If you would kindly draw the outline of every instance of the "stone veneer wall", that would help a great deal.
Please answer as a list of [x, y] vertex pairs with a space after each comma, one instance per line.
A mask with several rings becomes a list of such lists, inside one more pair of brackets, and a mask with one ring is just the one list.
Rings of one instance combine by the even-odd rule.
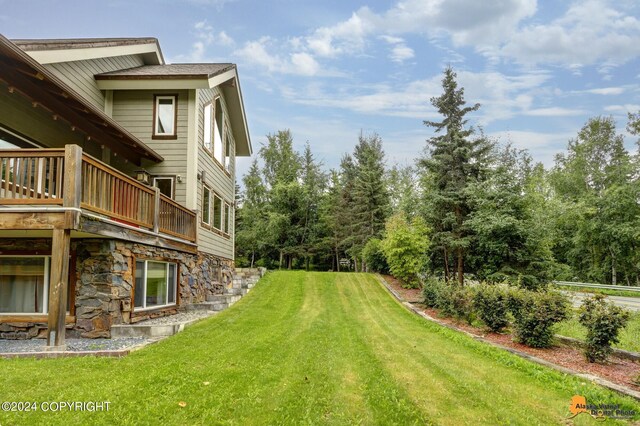
[[[96, 338], [101, 337], [110, 337], [110, 327], [115, 324], [132, 323], [146, 319], [174, 314], [187, 304], [205, 301], [208, 295], [221, 294], [230, 283], [233, 275], [233, 262], [204, 253], [192, 254], [129, 242], [105, 239], [72, 240], [72, 250], [75, 254], [75, 309], [76, 323], [69, 326], [68, 336]], [[132, 290], [135, 285], [133, 269], [136, 260], [155, 260], [170, 261], [178, 263], [178, 306], [156, 310], [137, 312], [133, 311]], [[0, 323], [0, 338], [24, 339], [38, 336], [42, 338], [47, 327], [46, 323]], [[27, 250], [37, 246], [42, 248], [44, 254], [50, 254], [50, 240], [22, 240], [18, 239], [9, 241], [0, 239], [0, 255], [4, 248], [8, 250]]]

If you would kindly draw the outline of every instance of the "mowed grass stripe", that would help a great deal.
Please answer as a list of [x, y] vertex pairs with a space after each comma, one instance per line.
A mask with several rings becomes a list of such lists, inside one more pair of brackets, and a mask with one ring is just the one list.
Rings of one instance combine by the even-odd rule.
[[[551, 424], [564, 422], [572, 394], [584, 394], [592, 402], [617, 403], [640, 410], [635, 403], [603, 389], [543, 368], [415, 316], [395, 301], [371, 274], [280, 272], [268, 274], [250, 294], [228, 310], [173, 337], [119, 360], [95, 358], [46, 360], [0, 360], [0, 401], [70, 401], [109, 400], [112, 408], [108, 413], [0, 413], [0, 424], [400, 424]], [[592, 422], [584, 415], [576, 419], [578, 424]], [[183, 408], [178, 405], [181, 400], [188, 404]]]

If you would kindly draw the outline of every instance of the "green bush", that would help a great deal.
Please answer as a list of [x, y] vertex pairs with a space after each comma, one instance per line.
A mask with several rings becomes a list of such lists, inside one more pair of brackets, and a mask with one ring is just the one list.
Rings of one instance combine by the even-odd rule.
[[551, 291], [537, 292], [524, 289], [513, 288], [509, 292], [507, 303], [510, 311], [514, 318], [514, 329], [516, 341], [531, 347], [548, 347], [552, 344], [553, 332], [553, 325], [567, 318], [568, 310], [568, 299], [559, 292]]
[[456, 283], [450, 283], [441, 287], [436, 299], [437, 303], [437, 308], [439, 308], [442, 315], [464, 320], [469, 323], [471, 323], [473, 319], [473, 306], [472, 302], [473, 298], [473, 290], [468, 287], [464, 287], [460, 286]]
[[377, 238], [371, 238], [366, 244], [363, 249], [362, 254], [364, 260], [370, 272], [388, 273], [389, 269], [382, 247], [382, 241]]
[[619, 342], [619, 333], [626, 325], [629, 319], [629, 313], [621, 308], [613, 304], [606, 301], [606, 296], [597, 294], [592, 297], [585, 300], [579, 310], [579, 322], [587, 329], [585, 355], [589, 362], [600, 362], [605, 361], [612, 351], [611, 344]]
[[478, 316], [491, 331], [498, 332], [508, 325], [508, 293], [506, 288], [501, 285], [495, 285], [483, 284], [476, 289], [473, 298], [473, 308]]
[[425, 267], [429, 245], [428, 229], [423, 219], [419, 217], [414, 218], [410, 223], [403, 213], [398, 213], [389, 218], [385, 225], [385, 236], [382, 242], [382, 246], [391, 274], [402, 281], [407, 288], [419, 288], [420, 284], [419, 276]]
[[423, 284], [422, 294], [424, 299], [424, 303], [427, 307], [434, 308], [438, 308], [439, 294], [445, 284], [442, 280], [434, 277], [429, 277]]

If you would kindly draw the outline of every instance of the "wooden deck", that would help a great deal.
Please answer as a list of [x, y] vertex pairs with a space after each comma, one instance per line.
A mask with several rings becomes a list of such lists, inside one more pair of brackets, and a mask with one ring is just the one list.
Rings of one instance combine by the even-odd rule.
[[[192, 243], [196, 243], [196, 213], [186, 208], [160, 193], [158, 189], [143, 184], [81, 151], [76, 145], [69, 145], [66, 149], [12, 149], [0, 150], [0, 207], [8, 207], [0, 210], [4, 219], [0, 219], [0, 229], [52, 229], [59, 228], [64, 219], [71, 229], [78, 230], [80, 218], [73, 218], [73, 206], [65, 204], [64, 199], [79, 200], [80, 213], [97, 217], [148, 233], [180, 239]], [[70, 150], [81, 159], [76, 165], [69, 164]]]

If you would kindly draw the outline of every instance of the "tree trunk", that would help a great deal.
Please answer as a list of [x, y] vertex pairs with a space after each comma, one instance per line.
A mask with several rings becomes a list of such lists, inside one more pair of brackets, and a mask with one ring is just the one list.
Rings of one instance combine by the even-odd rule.
[[310, 258], [308, 255], [306, 258], [306, 271], [309, 271], [310, 259]]
[[357, 272], [358, 270], [358, 264], [357, 257], [354, 256], [354, 272]]
[[450, 274], [448, 262], [448, 253], [446, 247], [444, 247], [444, 259], [445, 271], [444, 269], [445, 275], [445, 282], [447, 283], [449, 282]]
[[340, 272], [339, 252], [337, 247], [335, 247], [335, 253], [336, 267], [336, 271], [339, 272]]
[[464, 276], [463, 272], [464, 268], [463, 259], [463, 249], [458, 247], [457, 252], [457, 267], [458, 281], [461, 287], [462, 286], [464, 285]]
[[279, 269], [282, 269], [283, 258], [283, 254], [282, 250], [280, 250], [279, 265]]
[[255, 255], [255, 250], [252, 251], [251, 263], [251, 267], [252, 269], [254, 265]]
[[616, 285], [617, 281], [616, 273], [615, 260], [615, 256], [612, 250], [610, 250], [611, 256], [612, 254], [612, 259], [611, 264], [612, 264], [611, 268], [612, 280], [612, 285]]

